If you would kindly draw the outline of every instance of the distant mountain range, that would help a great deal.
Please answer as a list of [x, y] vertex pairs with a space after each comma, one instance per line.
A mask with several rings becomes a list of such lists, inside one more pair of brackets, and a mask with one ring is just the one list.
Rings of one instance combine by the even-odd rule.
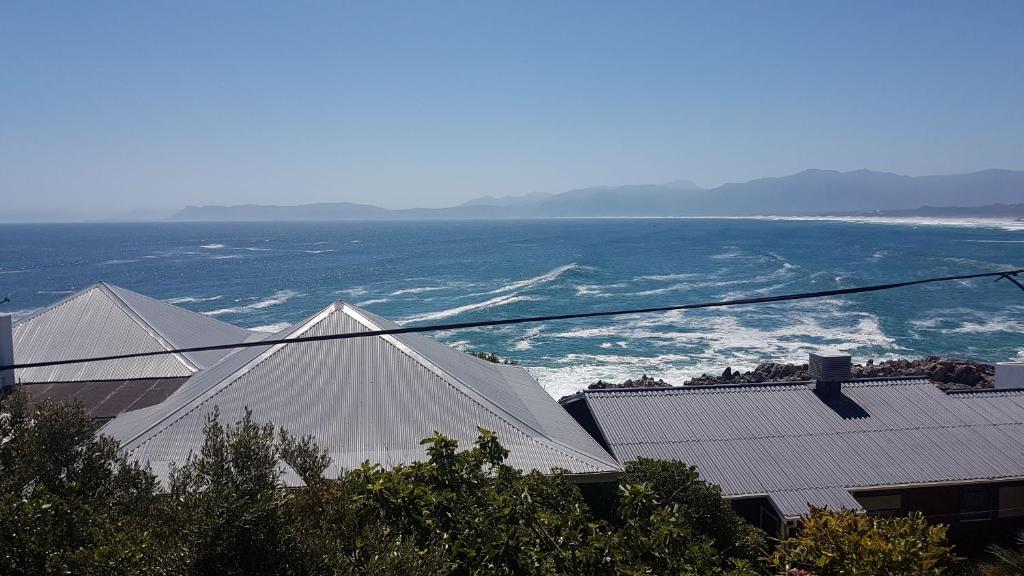
[[915, 177], [865, 170], [845, 172], [826, 170], [807, 170], [790, 176], [727, 184], [711, 189], [703, 189], [688, 181], [659, 184], [585, 188], [556, 194], [534, 193], [522, 196], [482, 197], [451, 208], [392, 210], [369, 205], [338, 202], [288, 206], [256, 205], [226, 206], [189, 206], [175, 214], [171, 219], [192, 221], [359, 220], [412, 219], [694, 216], [747, 216], [764, 215], [791, 216], [855, 214], [984, 217], [1019, 217], [1024, 196], [1024, 171], [990, 170], [966, 174]]

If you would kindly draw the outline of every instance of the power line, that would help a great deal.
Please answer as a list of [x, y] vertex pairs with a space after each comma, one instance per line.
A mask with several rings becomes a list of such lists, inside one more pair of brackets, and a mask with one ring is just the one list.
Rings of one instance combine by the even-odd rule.
[[654, 307], [527, 317], [395, 328], [391, 329], [321, 335], [174, 349], [66, 360], [27, 363], [0, 366], [0, 370], [19, 369], [154, 356], [178, 353], [187, 353], [311, 342], [452, 330], [588, 318], [638, 314], [770, 303], [873, 292], [931, 283], [994, 277], [998, 280], [1006, 278], [1024, 290], [1024, 286], [1014, 278], [1024, 270], [1024, 269], [930, 278], [858, 287], [753, 298], [737, 299], [700, 303]]

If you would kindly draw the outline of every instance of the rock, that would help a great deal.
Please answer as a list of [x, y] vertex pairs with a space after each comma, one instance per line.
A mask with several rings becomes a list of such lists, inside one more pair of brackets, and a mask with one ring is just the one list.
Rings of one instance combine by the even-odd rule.
[[730, 381], [733, 379], [733, 375], [731, 367], [726, 367], [721, 376], [722, 379], [726, 381]]

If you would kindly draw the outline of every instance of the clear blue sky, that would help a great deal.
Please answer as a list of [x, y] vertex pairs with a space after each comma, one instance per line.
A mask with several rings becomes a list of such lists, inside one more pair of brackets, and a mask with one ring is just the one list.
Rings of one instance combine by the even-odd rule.
[[351, 201], [394, 207], [451, 205], [476, 196], [562, 191], [576, 187], [689, 179], [706, 186], [815, 168], [884, 170], [913, 175], [1024, 167], [1024, 2], [592, 2], [140, 2], [32, 2], [4, 2], [0, 19], [0, 209], [69, 209], [108, 213], [213, 203]]

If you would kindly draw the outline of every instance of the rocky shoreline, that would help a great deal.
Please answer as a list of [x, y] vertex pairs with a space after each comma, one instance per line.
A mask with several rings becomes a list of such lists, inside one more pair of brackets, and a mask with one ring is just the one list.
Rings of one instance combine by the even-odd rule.
[[[854, 378], [874, 378], [926, 376], [942, 389], [991, 388], [994, 380], [994, 365], [967, 360], [934, 356], [923, 358], [886, 360], [877, 363], [870, 359], [864, 364], [853, 364], [852, 373]], [[734, 371], [728, 366], [718, 375], [704, 374], [680, 383], [670, 383], [644, 375], [638, 379], [630, 379], [618, 384], [601, 381], [590, 385], [587, 389], [638, 388], [663, 387], [678, 385], [701, 385], [763, 383], [768, 382], [803, 381], [810, 380], [807, 364], [790, 364], [766, 362], [747, 372]]]

